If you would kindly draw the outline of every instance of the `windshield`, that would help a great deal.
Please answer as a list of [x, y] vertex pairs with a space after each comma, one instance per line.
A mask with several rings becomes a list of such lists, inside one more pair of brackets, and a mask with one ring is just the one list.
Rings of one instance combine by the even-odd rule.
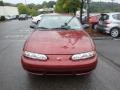
[[116, 20], [120, 20], [120, 14], [114, 14], [112, 17]]
[[45, 15], [42, 19], [38, 25], [38, 28], [42, 28], [47, 29], [45, 28], [50, 29], [69, 29], [67, 30], [72, 29], [79, 30], [83, 27], [80, 25], [80, 23], [77, 18], [76, 18], [72, 16], [66, 16], [58, 15], [60, 16], [55, 15], [57, 16], [53, 15]]
[[103, 20], [108, 20], [109, 19], [109, 15], [105, 14], [101, 14], [100, 20], [105, 21]]

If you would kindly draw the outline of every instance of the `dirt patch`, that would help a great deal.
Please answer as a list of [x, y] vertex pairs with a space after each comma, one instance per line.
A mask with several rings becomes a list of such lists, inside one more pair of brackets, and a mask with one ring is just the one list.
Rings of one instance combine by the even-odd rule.
[[92, 37], [108, 37], [110, 35], [106, 35], [108, 34], [98, 32], [97, 30], [87, 29], [86, 32]]

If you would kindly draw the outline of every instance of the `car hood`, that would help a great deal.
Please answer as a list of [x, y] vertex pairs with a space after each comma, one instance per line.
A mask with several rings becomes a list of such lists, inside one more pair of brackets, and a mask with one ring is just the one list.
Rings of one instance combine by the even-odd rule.
[[24, 51], [28, 51], [36, 53], [47, 54], [74, 54], [90, 51], [92, 51], [94, 46], [92, 45], [94, 45], [91, 38], [89, 36], [85, 31], [77, 31], [73, 30], [75, 31], [69, 30], [70, 31], [65, 30], [61, 30], [57, 31], [59, 30], [49, 31], [43, 31], [37, 30], [33, 32], [26, 42], [24, 47]]

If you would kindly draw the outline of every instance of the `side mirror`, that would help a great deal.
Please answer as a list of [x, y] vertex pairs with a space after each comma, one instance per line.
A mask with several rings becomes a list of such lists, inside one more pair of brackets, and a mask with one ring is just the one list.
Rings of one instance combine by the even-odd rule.
[[32, 23], [30, 26], [30, 28], [35, 29], [37, 28], [37, 24], [36, 23]]
[[87, 29], [91, 26], [89, 24], [85, 24], [81, 26], [85, 29]]

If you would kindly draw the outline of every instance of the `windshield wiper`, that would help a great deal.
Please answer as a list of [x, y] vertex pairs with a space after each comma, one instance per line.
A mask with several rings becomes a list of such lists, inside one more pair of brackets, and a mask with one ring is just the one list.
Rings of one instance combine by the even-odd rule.
[[65, 27], [58, 27], [56, 28], [50, 28], [53, 29], [63, 29], [67, 30], [71, 28]]
[[65, 22], [64, 25], [63, 25], [59, 28], [57, 29], [67, 29], [65, 30], [71, 29], [69, 25], [69, 23], [73, 20], [75, 16], [71, 17], [73, 18], [69, 18], [71, 19], [67, 21], [69, 22]]
[[59, 29], [62, 30], [60, 29], [65, 30], [78, 30], [73, 28], [67, 27], [58, 27], [56, 28], [50, 28], [53, 29]]
[[67, 22], [66, 21], [64, 25], [66, 26], [73, 20], [75, 16], [71, 17], [73, 18], [69, 18], [71, 19]]
[[68, 24], [73, 20], [75, 16], [74, 16], [66, 23]]
[[42, 27], [36, 27], [39, 29], [48, 29], [50, 28]]

